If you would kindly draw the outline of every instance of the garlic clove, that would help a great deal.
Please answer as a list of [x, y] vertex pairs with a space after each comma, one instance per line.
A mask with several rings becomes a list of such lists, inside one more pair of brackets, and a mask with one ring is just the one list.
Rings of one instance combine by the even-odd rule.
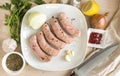
[[69, 55], [65, 55], [65, 60], [69, 62], [71, 61], [71, 59]]
[[74, 56], [75, 56], [75, 52], [73, 51], [71, 51], [71, 55]]
[[70, 56], [74, 56], [75, 55], [74, 51], [69, 50], [65, 52], [67, 53], [66, 54]]

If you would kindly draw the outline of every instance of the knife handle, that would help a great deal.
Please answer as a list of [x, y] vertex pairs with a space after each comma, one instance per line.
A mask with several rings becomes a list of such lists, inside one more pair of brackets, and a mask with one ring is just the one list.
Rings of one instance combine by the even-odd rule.
[[75, 69], [71, 72], [70, 76], [80, 76], [75, 73], [75, 71], [77, 69]]
[[75, 76], [75, 72], [74, 71], [69, 75], [71, 76]]

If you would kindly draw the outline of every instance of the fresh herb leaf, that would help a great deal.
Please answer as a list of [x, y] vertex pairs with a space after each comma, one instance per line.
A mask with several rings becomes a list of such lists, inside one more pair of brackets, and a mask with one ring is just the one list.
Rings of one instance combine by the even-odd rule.
[[10, 3], [16, 6], [17, 6], [23, 1], [21, 0], [9, 0], [12, 2]]
[[[30, 0], [9, 0], [12, 2], [10, 3], [6, 3], [0, 6], [0, 8], [7, 10], [10, 12], [10, 15], [5, 15], [5, 26], [6, 24], [9, 28], [9, 31], [11, 38], [15, 39], [19, 44], [20, 42], [20, 32], [21, 28], [20, 30], [21, 24], [21, 22], [24, 15], [27, 11], [28, 10], [31, 8], [32, 3], [30, 2], [33, 2], [37, 4], [41, 4], [46, 3], [44, 1], [40, 0], [32, 0], [34, 1]], [[11, 7], [12, 5], [12, 9]]]
[[0, 7], [0, 8], [8, 10], [11, 10], [11, 4], [7, 3], [6, 3], [1, 6]]
[[34, 4], [35, 3], [39, 5], [41, 4], [45, 4], [45, 2], [41, 0], [34, 0]]

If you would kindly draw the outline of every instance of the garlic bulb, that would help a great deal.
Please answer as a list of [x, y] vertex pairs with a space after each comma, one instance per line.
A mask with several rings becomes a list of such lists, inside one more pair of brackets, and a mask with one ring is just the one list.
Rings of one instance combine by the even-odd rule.
[[2, 45], [3, 52], [4, 50], [6, 53], [9, 52], [14, 51], [16, 49], [17, 45], [16, 41], [13, 39], [8, 38], [8, 39], [3, 40]]

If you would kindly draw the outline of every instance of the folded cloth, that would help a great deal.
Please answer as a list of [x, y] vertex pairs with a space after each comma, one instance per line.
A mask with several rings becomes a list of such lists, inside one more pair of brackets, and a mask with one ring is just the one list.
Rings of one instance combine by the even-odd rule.
[[[91, 70], [88, 74], [88, 76], [115, 76], [115, 74], [119, 69], [120, 71], [120, 44], [119, 47], [116, 49], [114, 53], [113, 53], [104, 60], [103, 62], [99, 63], [98, 64], [96, 67]], [[120, 40], [118, 39], [120, 36], [120, 22], [119, 24], [120, 20], [119, 22], [120, 18], [120, 8], [114, 17], [110, 24], [110, 27], [107, 28], [107, 36], [106, 43], [106, 47], [112, 44], [117, 42], [120, 43]], [[85, 60], [89, 59], [94, 53], [95, 55], [95, 53], [100, 51], [100, 49], [97, 49], [89, 47], [88, 46], [86, 55]], [[116, 27], [113, 31], [113, 26], [117, 27], [117, 29]], [[117, 32], [117, 36], [119, 37], [116, 37], [115, 32]], [[117, 22], [116, 20], [117, 18]]]
[[118, 47], [116, 51], [115, 49], [115, 52], [105, 59], [104, 62], [98, 63], [98, 65], [92, 70], [87, 74], [90, 76], [112, 76], [110, 74], [114, 71], [115, 71], [117, 67], [120, 63], [120, 49], [119, 51], [120, 47]]

